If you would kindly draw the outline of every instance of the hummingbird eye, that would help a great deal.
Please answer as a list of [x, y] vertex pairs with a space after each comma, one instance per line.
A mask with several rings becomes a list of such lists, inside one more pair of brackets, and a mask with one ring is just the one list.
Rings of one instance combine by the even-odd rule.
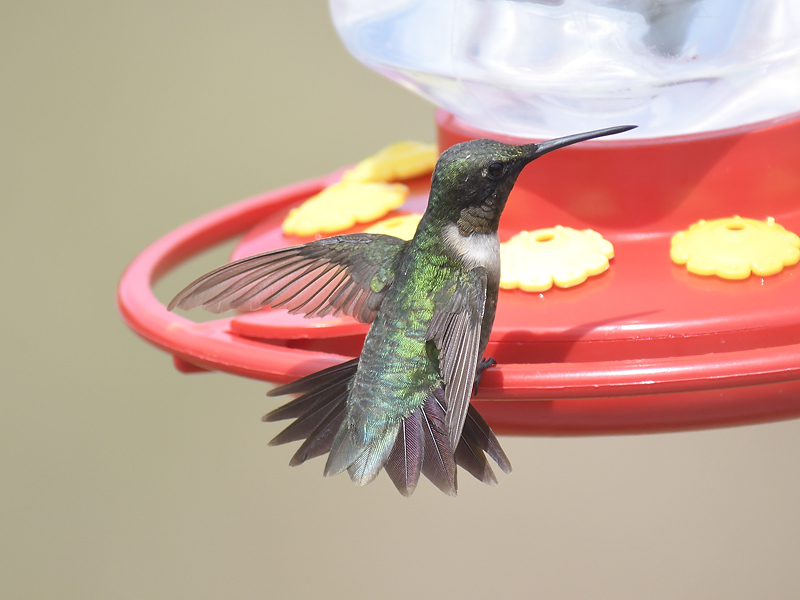
[[486, 176], [490, 179], [497, 179], [502, 176], [505, 169], [504, 163], [498, 162], [492, 162], [487, 166], [486, 171]]

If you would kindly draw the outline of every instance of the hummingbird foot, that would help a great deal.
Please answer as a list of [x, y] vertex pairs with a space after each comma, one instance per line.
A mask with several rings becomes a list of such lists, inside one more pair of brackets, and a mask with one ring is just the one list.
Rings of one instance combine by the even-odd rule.
[[498, 363], [494, 358], [490, 357], [484, 357], [478, 364], [477, 366], [475, 379], [473, 385], [473, 395], [477, 395], [479, 389], [479, 385], [482, 373], [486, 369], [494, 366]]

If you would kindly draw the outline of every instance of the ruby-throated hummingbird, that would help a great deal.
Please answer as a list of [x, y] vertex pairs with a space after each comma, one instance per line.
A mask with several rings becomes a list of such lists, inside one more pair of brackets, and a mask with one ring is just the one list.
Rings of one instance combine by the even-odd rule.
[[292, 466], [329, 452], [324, 472], [328, 476], [347, 470], [352, 480], [363, 485], [373, 480], [384, 467], [401, 494], [411, 495], [422, 473], [445, 493], [456, 495], [456, 464], [489, 485], [497, 482], [485, 455], [489, 455], [505, 473], [511, 466], [491, 429], [469, 402], [481, 370], [495, 361], [483, 358], [496, 312], [500, 275], [499, 219], [518, 175], [527, 164], [550, 151], [582, 141], [627, 131], [634, 126], [618, 126], [531, 144], [509, 145], [486, 139], [463, 142], [443, 151], [434, 169], [428, 206], [411, 241], [385, 235], [360, 233], [327, 238], [238, 260], [206, 274], [181, 291], [168, 306], [186, 309], [202, 306], [213, 312], [279, 307], [308, 316], [349, 315], [370, 326], [360, 357], [270, 390], [269, 396], [297, 393], [302, 395], [264, 416], [265, 421], [296, 419], [271, 442], [275, 444], [305, 440], [291, 460]]

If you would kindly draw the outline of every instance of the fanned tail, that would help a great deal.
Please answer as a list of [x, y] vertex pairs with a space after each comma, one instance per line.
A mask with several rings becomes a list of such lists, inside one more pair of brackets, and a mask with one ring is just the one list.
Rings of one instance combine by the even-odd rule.
[[[509, 473], [512, 467], [492, 430], [474, 407], [469, 405], [463, 430], [455, 454], [451, 448], [445, 420], [446, 408], [443, 390], [439, 389], [421, 406], [386, 431], [386, 435], [359, 452], [329, 459], [330, 475], [346, 469], [354, 481], [363, 485], [372, 480], [383, 467], [401, 495], [408, 496], [414, 491], [422, 473], [448, 496], [457, 493], [457, 465], [487, 485], [495, 485], [497, 480], [487, 458], [492, 458], [503, 472]], [[269, 443], [276, 445], [304, 439], [289, 465], [296, 466], [310, 459], [330, 452], [338, 435], [343, 437], [342, 424], [345, 419], [350, 383], [358, 368], [358, 358], [310, 375], [270, 391], [270, 397], [296, 392], [302, 395], [264, 416], [263, 421], [296, 419]]]
[[289, 462], [291, 466], [296, 466], [312, 458], [323, 455], [330, 451], [335, 436], [344, 418], [349, 384], [357, 369], [358, 360], [354, 359], [314, 373], [268, 392], [269, 397], [292, 393], [302, 393], [302, 395], [265, 415], [262, 420], [268, 422], [290, 419], [297, 419], [270, 441], [270, 445], [278, 445], [302, 439], [306, 439]]

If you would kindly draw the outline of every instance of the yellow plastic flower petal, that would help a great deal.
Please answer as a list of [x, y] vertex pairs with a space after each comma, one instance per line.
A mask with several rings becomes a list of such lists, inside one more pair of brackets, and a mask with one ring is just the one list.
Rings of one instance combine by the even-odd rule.
[[374, 233], [390, 235], [405, 240], [412, 240], [422, 215], [418, 214], [407, 214], [382, 220], [366, 229], [364, 233]]
[[367, 223], [380, 218], [403, 203], [409, 191], [404, 184], [341, 182], [332, 185], [307, 200], [300, 206], [290, 211], [283, 223], [284, 233], [288, 235], [309, 236], [321, 233], [334, 233], [348, 229], [358, 223]]
[[554, 285], [563, 288], [571, 287], [582, 283], [590, 276], [600, 274], [609, 268], [609, 259], [614, 257], [613, 245], [596, 232], [589, 229], [581, 231], [561, 226], [550, 228], [521, 232], [501, 245], [501, 288], [506, 289], [518, 288], [530, 292], [541, 292], [549, 289]]
[[437, 145], [410, 141], [405, 141], [389, 145], [374, 155], [363, 160], [343, 175], [342, 181], [373, 182], [387, 182], [408, 179], [432, 172], [438, 157], [438, 150]]
[[800, 259], [800, 237], [776, 223], [771, 216], [765, 221], [761, 221], [736, 216], [729, 218], [709, 221], [701, 220], [691, 225], [688, 230], [681, 231], [672, 236], [671, 259], [677, 264], [685, 264], [689, 272], [701, 275], [716, 275], [725, 279], [746, 279], [752, 273], [761, 276], [777, 274], [786, 266], [796, 264]]

